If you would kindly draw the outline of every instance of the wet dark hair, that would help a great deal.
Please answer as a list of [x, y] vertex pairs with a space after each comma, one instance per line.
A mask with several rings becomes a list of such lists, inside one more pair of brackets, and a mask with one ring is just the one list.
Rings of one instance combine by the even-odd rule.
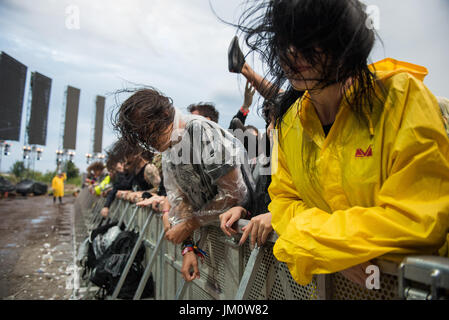
[[88, 166], [86, 171], [89, 173], [91, 173], [93, 171], [103, 171], [105, 167], [103, 163], [99, 161], [95, 161], [97, 162], [94, 162]]
[[114, 155], [107, 152], [106, 150], [106, 160], [105, 164], [108, 171], [109, 172], [115, 171], [114, 170], [114, 169], [117, 163], [121, 162], [121, 160]]
[[115, 164], [119, 162], [123, 162], [124, 163], [128, 160], [132, 160], [133, 163], [135, 159], [136, 161], [138, 157], [141, 157], [144, 161], [149, 162], [153, 160], [154, 154], [151, 150], [145, 150], [138, 146], [133, 146], [128, 143], [125, 139], [119, 139], [114, 143], [106, 153], [107, 159], [106, 163], [106, 167], [110, 170], [114, 168]]
[[122, 139], [128, 143], [133, 148], [140, 148], [147, 151], [152, 151], [157, 148], [156, 142], [161, 132], [165, 131], [174, 120], [175, 113], [175, 109], [171, 98], [167, 97], [156, 89], [151, 87], [147, 87], [137, 90], [124, 102], [120, 106], [112, 120], [114, 129], [120, 134]]
[[210, 118], [211, 120], [212, 121], [218, 123], [219, 117], [219, 113], [216, 109], [214, 104], [209, 102], [200, 102], [196, 104], [192, 104], [187, 107], [187, 110], [191, 113], [195, 111], [199, 111], [198, 112], [201, 116]]
[[274, 116], [275, 108], [276, 108], [275, 104], [272, 100], [266, 99], [267, 100], [264, 100], [261, 110], [262, 108], [262, 116], [266, 123], [266, 127], [268, 127], [269, 124]]
[[[241, 16], [237, 26], [244, 35], [246, 43], [252, 52], [258, 53], [262, 58], [268, 67], [268, 73], [265, 78], [271, 77], [270, 81], [275, 85], [270, 88], [272, 92], [267, 95], [279, 100], [276, 104], [275, 113], [276, 125], [279, 129], [283, 118], [293, 102], [298, 98], [298, 94], [289, 83], [284, 69], [291, 70], [295, 77], [302, 80], [312, 80], [317, 81], [317, 85], [307, 90], [319, 90], [338, 83], [344, 85], [349, 79], [353, 79], [354, 91], [350, 99], [346, 93], [344, 97], [355, 113], [359, 115], [363, 114], [362, 106], [367, 105], [372, 111], [373, 101], [376, 96], [374, 84], [375, 76], [368, 67], [368, 57], [374, 45], [376, 35], [374, 30], [367, 25], [369, 18], [365, 11], [365, 6], [357, 0], [247, 0], [248, 7]], [[321, 73], [320, 79], [305, 79], [294, 62], [298, 57], [302, 58], [315, 69]], [[285, 88], [285, 92], [280, 97], [276, 96], [280, 88]]]

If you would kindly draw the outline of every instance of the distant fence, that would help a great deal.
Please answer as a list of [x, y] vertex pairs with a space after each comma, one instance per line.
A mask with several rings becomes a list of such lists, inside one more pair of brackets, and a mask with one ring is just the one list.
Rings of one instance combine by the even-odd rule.
[[[272, 248], [277, 235], [272, 235], [265, 246], [251, 250], [247, 242], [240, 247], [237, 239], [227, 237], [216, 224], [200, 228], [194, 234], [195, 241], [200, 241], [200, 247], [208, 253], [203, 264], [199, 263], [200, 278], [189, 283], [185, 283], [181, 275], [182, 257], [180, 247], [164, 240], [162, 216], [147, 208], [139, 208], [134, 204], [121, 200], [115, 200], [110, 209], [110, 217], [114, 220], [124, 222], [128, 229], [140, 231], [140, 240], [146, 247], [146, 261], [147, 271], [143, 278], [147, 278], [151, 269], [155, 283], [156, 300], [176, 299], [191, 300], [231, 299], [248, 300], [318, 300], [322, 299], [383, 300], [398, 299], [398, 264], [380, 259], [374, 261], [381, 271], [380, 288], [370, 290], [353, 283], [338, 273], [327, 275], [316, 275], [308, 286], [302, 286], [296, 283], [291, 276], [286, 264], [278, 262], [272, 254]], [[104, 199], [94, 198], [84, 188], [78, 199], [77, 210], [82, 210], [86, 225], [90, 230], [101, 222], [100, 211], [104, 203]], [[248, 220], [240, 220], [238, 227], [240, 233], [243, 226], [247, 224]], [[145, 285], [146, 279], [142, 279], [141, 288]], [[115, 299], [119, 290], [111, 297]], [[135, 298], [141, 298], [138, 291]]]

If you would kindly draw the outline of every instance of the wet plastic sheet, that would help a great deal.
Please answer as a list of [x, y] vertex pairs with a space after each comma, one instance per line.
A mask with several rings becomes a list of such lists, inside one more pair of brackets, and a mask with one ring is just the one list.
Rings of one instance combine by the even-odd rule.
[[121, 230], [118, 226], [114, 226], [109, 229], [105, 234], [101, 235], [97, 235], [93, 241], [93, 250], [96, 257], [98, 258], [103, 255], [103, 254], [112, 243], [117, 237], [121, 231]]
[[243, 177], [242, 170], [248, 173], [246, 177], [250, 176], [246, 152], [242, 144], [230, 133], [216, 124], [199, 116], [191, 116], [181, 115], [177, 110], [175, 118], [172, 141], [179, 141], [162, 154], [162, 163], [165, 187], [167, 191], [167, 196], [171, 206], [169, 217], [170, 222], [174, 225], [188, 219], [197, 218], [200, 224], [203, 225], [218, 219], [218, 215], [237, 205], [242, 205], [248, 201], [249, 195], [248, 183]]

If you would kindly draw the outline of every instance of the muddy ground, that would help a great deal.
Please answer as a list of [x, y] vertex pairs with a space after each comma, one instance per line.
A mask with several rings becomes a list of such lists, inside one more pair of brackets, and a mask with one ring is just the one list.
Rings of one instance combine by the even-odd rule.
[[63, 204], [53, 203], [53, 198], [48, 196], [17, 196], [9, 199], [0, 199], [0, 299], [13, 300], [57, 300], [80, 299], [79, 295], [73, 288], [74, 256], [80, 243], [87, 235], [81, 213], [75, 214], [74, 206], [75, 198], [71, 196], [63, 197]]

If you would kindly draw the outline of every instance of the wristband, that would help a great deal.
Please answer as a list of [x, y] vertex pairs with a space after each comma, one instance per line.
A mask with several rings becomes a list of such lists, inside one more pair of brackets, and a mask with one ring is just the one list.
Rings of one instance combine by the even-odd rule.
[[194, 244], [193, 249], [194, 251], [197, 256], [200, 257], [202, 262], [204, 261], [204, 257], [207, 256], [207, 253], [195, 245]]
[[190, 236], [190, 238], [185, 239], [182, 244], [182, 248], [184, 249], [184, 247], [191, 245], [193, 248], [194, 244], [193, 240]]
[[191, 245], [187, 246], [183, 249], [181, 253], [183, 257], [187, 252], [193, 251], [194, 251], [194, 250], [193, 246], [189, 246]]
[[202, 263], [204, 261], [204, 257], [207, 256], [207, 253], [198, 247], [189, 239], [187, 240], [185, 240], [182, 245], [182, 249], [181, 253], [183, 257], [186, 253], [193, 251], [201, 260]]
[[243, 106], [240, 108], [240, 112], [242, 112], [243, 116], [247, 116], [250, 111], [248, 110], [250, 109], [246, 110], [244, 109]]

